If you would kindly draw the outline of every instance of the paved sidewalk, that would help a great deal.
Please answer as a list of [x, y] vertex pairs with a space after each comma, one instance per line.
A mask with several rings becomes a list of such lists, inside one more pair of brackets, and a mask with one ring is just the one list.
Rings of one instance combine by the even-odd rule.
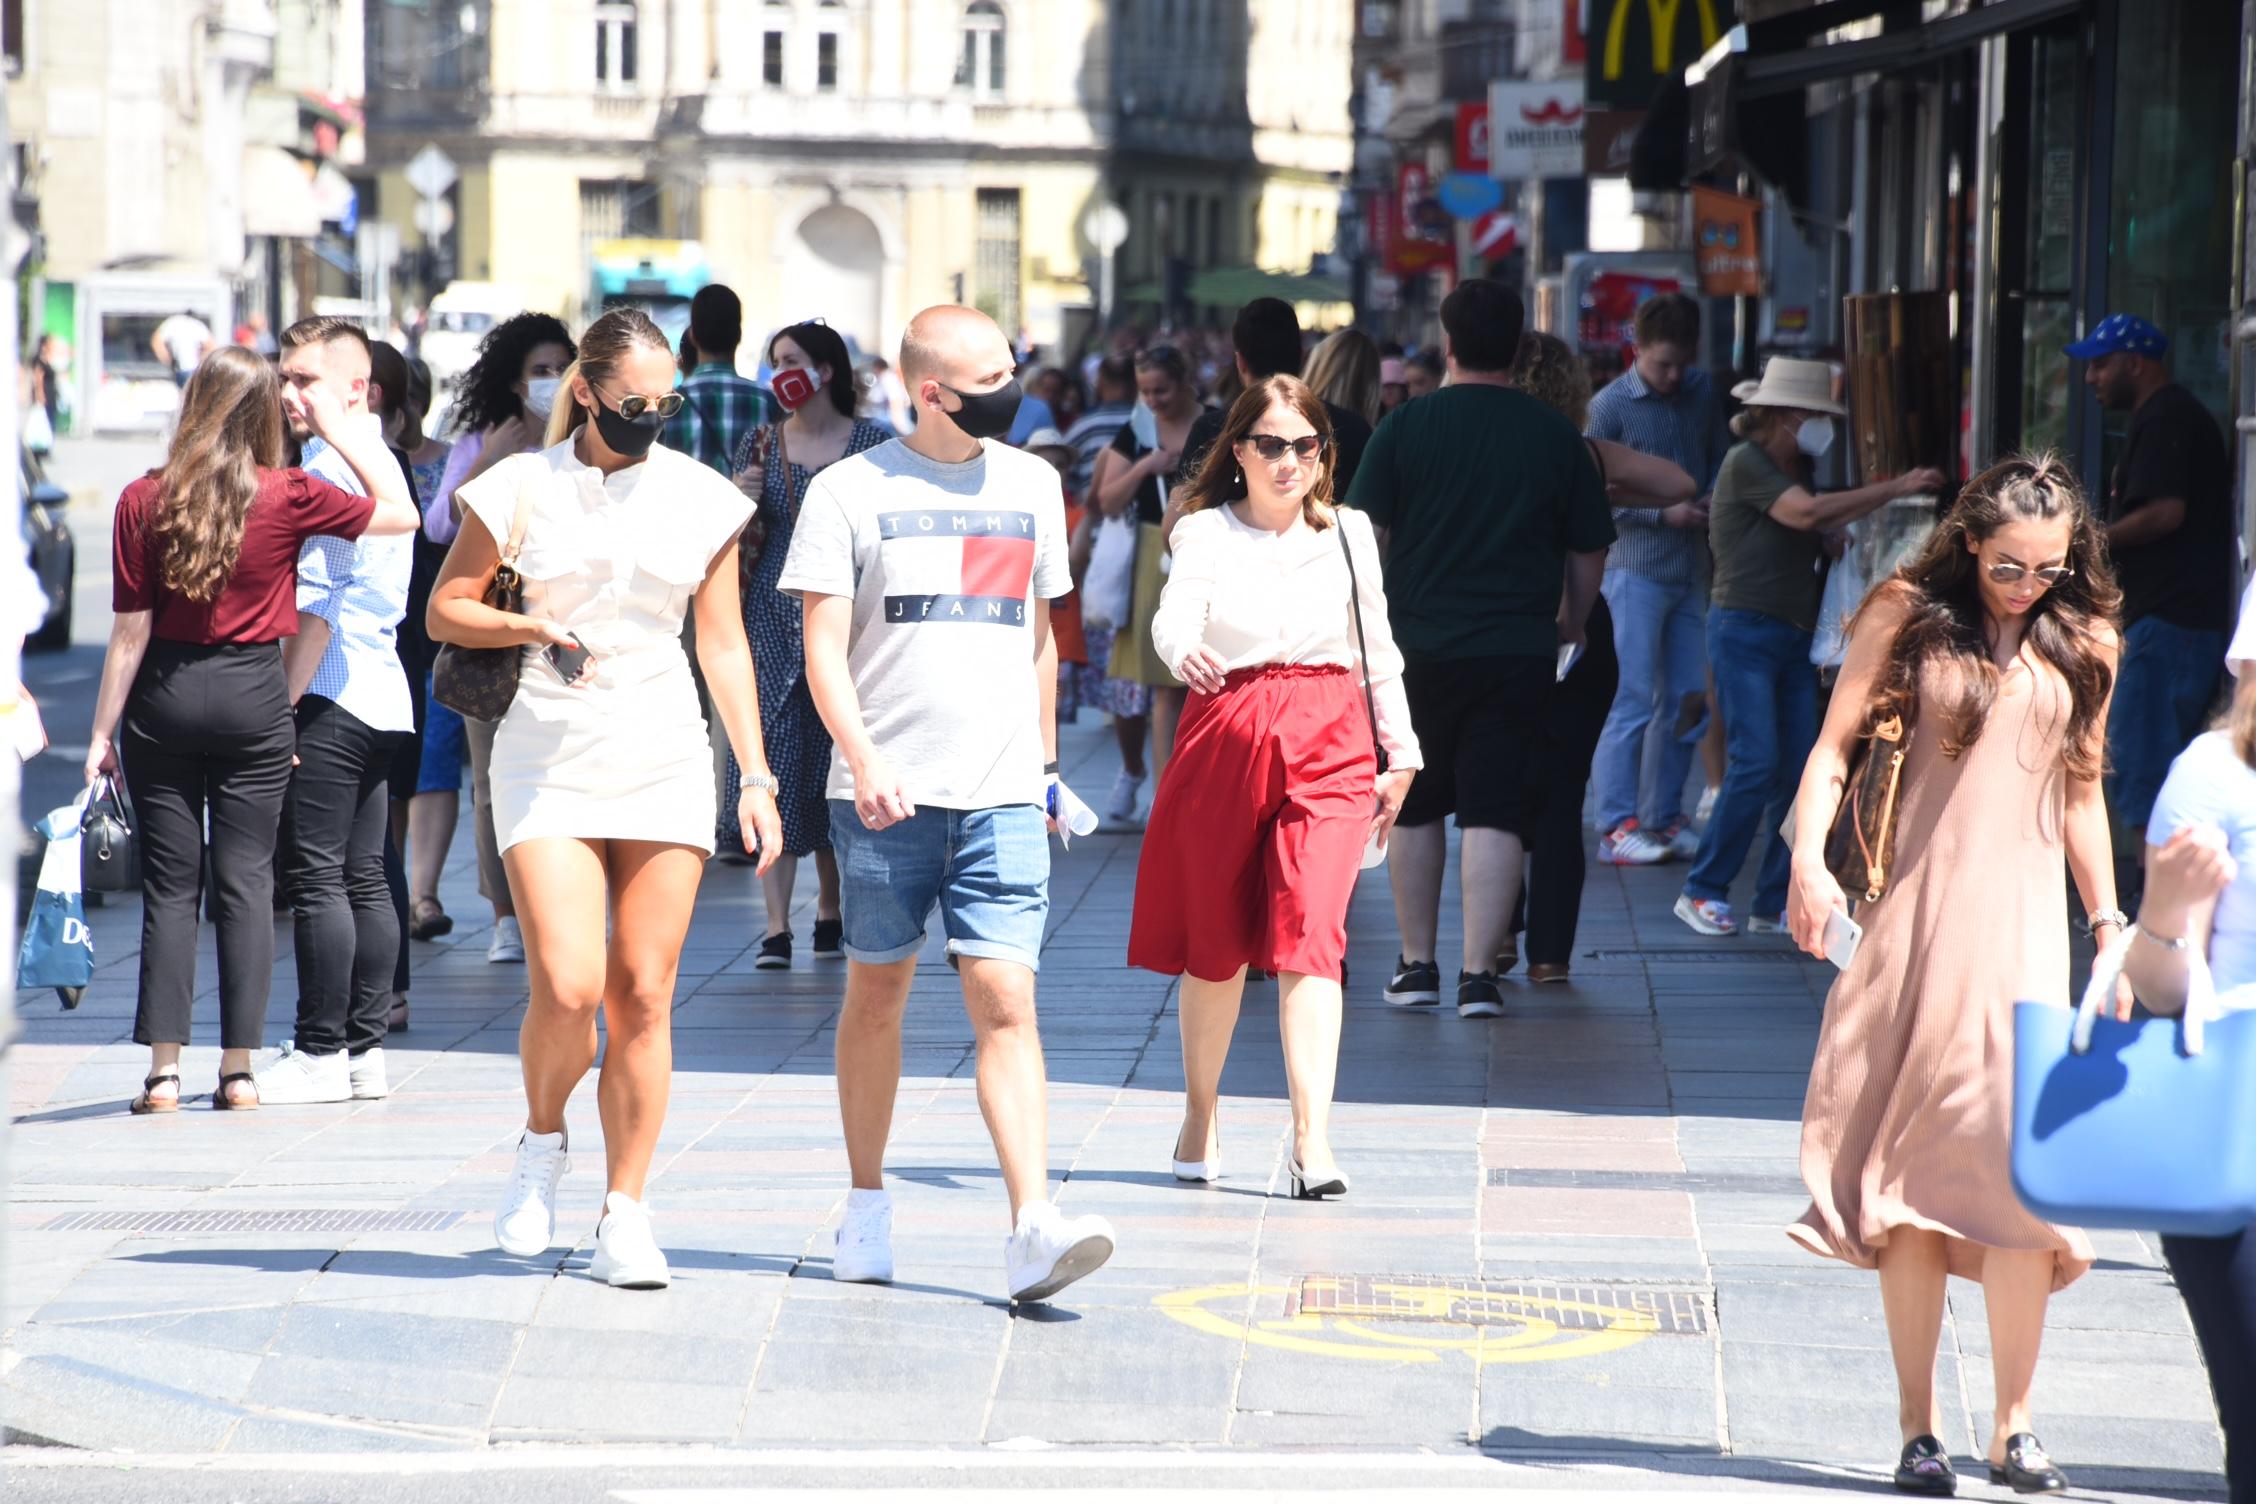
[[[1041, 997], [1059, 1200], [1115, 1220], [1117, 1259], [1053, 1307], [1014, 1314], [1000, 1298], [1005, 1214], [952, 977], [934, 947], [917, 979], [893, 1153], [899, 1283], [890, 1290], [832, 1284], [827, 1250], [846, 1186], [830, 1067], [841, 971], [801, 958], [788, 975], [753, 972], [757, 885], [740, 867], [709, 872], [678, 1000], [676, 1093], [650, 1194], [677, 1283], [665, 1294], [614, 1293], [584, 1276], [603, 1178], [592, 1083], [576, 1099], [562, 1217], [570, 1254], [519, 1262], [492, 1249], [489, 1225], [522, 1112], [515, 1052], [525, 972], [487, 964], [464, 834], [445, 896], [462, 929], [416, 951], [412, 1029], [388, 1048], [395, 1095], [379, 1104], [129, 1119], [146, 1053], [130, 1043], [136, 907], [95, 912], [103, 974], [75, 1015], [30, 992], [8, 1070], [13, 1129], [0, 1402], [17, 1441], [165, 1456], [448, 1453], [564, 1472], [595, 1443], [674, 1444], [623, 1465], [688, 1488], [719, 1483], [730, 1448], [791, 1449], [744, 1468], [772, 1484], [925, 1480], [974, 1488], [1042, 1480], [1041, 1446], [1074, 1448], [1076, 1485], [1131, 1479], [1156, 1487], [1536, 1486], [1611, 1491], [1879, 1484], [1894, 1451], [1894, 1394], [1874, 1277], [1804, 1255], [1780, 1231], [1804, 1205], [1796, 1170], [1797, 1118], [1827, 974], [1770, 939], [1701, 942], [1668, 915], [1678, 872], [1593, 868], [1573, 988], [1508, 987], [1508, 1017], [1490, 1025], [1379, 1002], [1393, 931], [1381, 874], [1358, 895], [1335, 1141], [1354, 1193], [1327, 1205], [1284, 1197], [1289, 1124], [1272, 985], [1252, 987], [1226, 1082], [1221, 1185], [1182, 1188], [1167, 1173], [1181, 1084], [1171, 982], [1122, 967], [1136, 839], [1100, 834], [1059, 859]], [[2099, 1269], [2056, 1301], [2037, 1393], [2041, 1433], [2085, 1495], [2221, 1497], [2219, 1436], [2188, 1324], [2150, 1239], [2106, 1234]], [[1979, 1289], [1954, 1285], [1940, 1366], [1951, 1450], [1968, 1459], [1984, 1443], [1990, 1380]], [[1097, 727], [1069, 733], [1069, 777], [1101, 794], [1112, 766]], [[13, 1480], [93, 1499], [95, 1481], [44, 1468]], [[469, 1497], [519, 1497], [467, 1463], [449, 1472]], [[295, 988], [285, 943], [270, 1032], [285, 1033]], [[198, 1046], [185, 1061], [190, 1091], [209, 1091], [217, 1050]], [[197, 1027], [216, 1032], [208, 938]], [[524, 1498], [580, 1496], [517, 1471]], [[1182, 1448], [1218, 1453], [1214, 1469], [1165, 1465]], [[229, 1472], [231, 1497], [270, 1496]]]

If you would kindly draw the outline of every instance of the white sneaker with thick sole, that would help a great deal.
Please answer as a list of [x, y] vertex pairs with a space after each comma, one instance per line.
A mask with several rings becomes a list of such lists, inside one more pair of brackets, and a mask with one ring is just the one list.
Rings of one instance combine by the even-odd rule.
[[606, 1195], [603, 1217], [597, 1231], [596, 1248], [590, 1267], [591, 1275], [617, 1289], [664, 1289], [670, 1284], [670, 1269], [652, 1234], [648, 1206], [617, 1191]]
[[1122, 772], [1116, 779], [1106, 811], [1106, 819], [1115, 822], [1129, 822], [1136, 818], [1140, 805], [1140, 795], [1145, 779]]
[[342, 1050], [321, 1055], [297, 1050], [292, 1043], [285, 1043], [276, 1062], [254, 1073], [261, 1103], [278, 1106], [344, 1103], [353, 1096], [346, 1053]]
[[351, 1098], [358, 1100], [384, 1099], [389, 1093], [388, 1077], [384, 1051], [380, 1046], [371, 1048], [357, 1055], [348, 1055], [348, 1074]]
[[1043, 1201], [1022, 1207], [1015, 1230], [1006, 1245], [1006, 1274], [1011, 1300], [1025, 1302], [1043, 1301], [1101, 1267], [1113, 1254], [1117, 1242], [1111, 1224], [1098, 1215], [1067, 1218], [1051, 1202]]
[[560, 1179], [570, 1168], [564, 1132], [538, 1135], [528, 1130], [522, 1134], [517, 1149], [515, 1168], [504, 1203], [494, 1222], [496, 1242], [503, 1251], [523, 1258], [538, 1255], [553, 1246], [555, 1235], [555, 1196]]
[[486, 960], [493, 964], [521, 964], [526, 960], [519, 922], [513, 916], [496, 919], [489, 941]]
[[892, 1207], [889, 1192], [850, 1192], [844, 1219], [834, 1237], [833, 1278], [837, 1282], [888, 1283], [893, 1279], [894, 1265], [891, 1245]]
[[1739, 931], [1729, 904], [1720, 900], [1695, 899], [1688, 894], [1680, 894], [1674, 908], [1675, 916], [1698, 933], [1712, 937], [1730, 937]]

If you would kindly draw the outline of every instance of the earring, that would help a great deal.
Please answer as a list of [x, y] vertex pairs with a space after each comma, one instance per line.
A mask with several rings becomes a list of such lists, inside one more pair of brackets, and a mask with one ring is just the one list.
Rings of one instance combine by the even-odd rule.
[[1244, 480], [1244, 474], [1241, 467], [1234, 467], [1233, 474], [1233, 484], [1242, 484]]

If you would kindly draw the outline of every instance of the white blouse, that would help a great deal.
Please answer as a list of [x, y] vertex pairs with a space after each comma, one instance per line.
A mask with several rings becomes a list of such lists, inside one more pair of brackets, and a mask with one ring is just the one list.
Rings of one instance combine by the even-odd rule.
[[1282, 534], [1251, 526], [1227, 504], [1195, 512], [1179, 521], [1172, 536], [1172, 565], [1152, 627], [1153, 642], [1162, 659], [1179, 676], [1182, 659], [1202, 644], [1219, 655], [1227, 672], [1268, 664], [1359, 666], [1349, 571], [1339, 540], [1343, 533], [1354, 558], [1355, 584], [1370, 655], [1369, 676], [1376, 707], [1378, 738], [1392, 769], [1417, 769], [1423, 764], [1402, 684], [1403, 659], [1392, 637], [1375, 539], [1368, 517], [1348, 507], [1336, 511], [1337, 529], [1316, 530], [1300, 519]]

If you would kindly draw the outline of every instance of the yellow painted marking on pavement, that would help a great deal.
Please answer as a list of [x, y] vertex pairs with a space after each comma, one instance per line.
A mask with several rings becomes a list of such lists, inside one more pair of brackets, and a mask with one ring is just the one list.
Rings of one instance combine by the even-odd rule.
[[[1168, 1292], [1155, 1297], [1154, 1304], [1178, 1321], [1208, 1334], [1311, 1355], [1396, 1363], [1427, 1363], [1462, 1354], [1477, 1365], [1562, 1361], [1626, 1349], [1657, 1333], [1660, 1322], [1649, 1313], [1570, 1301], [1436, 1287], [1380, 1284], [1371, 1288], [1410, 1310], [1367, 1311], [1346, 1315], [1303, 1312], [1291, 1318], [1255, 1320], [1223, 1313], [1216, 1305], [1290, 1293], [1285, 1286], [1231, 1284]], [[1479, 1311], [1512, 1323], [1508, 1331], [1476, 1326], [1469, 1337], [1377, 1326], [1391, 1315], [1405, 1326], [1415, 1322], [1470, 1324], [1466, 1318]], [[1599, 1331], [1568, 1332], [1536, 1311], [1576, 1311], [1594, 1315], [1607, 1324]]]

